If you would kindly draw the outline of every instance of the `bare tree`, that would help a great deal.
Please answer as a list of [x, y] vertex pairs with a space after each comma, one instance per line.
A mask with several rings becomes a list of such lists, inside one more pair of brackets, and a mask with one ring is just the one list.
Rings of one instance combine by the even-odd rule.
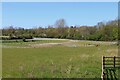
[[66, 27], [66, 21], [64, 19], [60, 19], [55, 22], [55, 27], [59, 28], [63, 28]]

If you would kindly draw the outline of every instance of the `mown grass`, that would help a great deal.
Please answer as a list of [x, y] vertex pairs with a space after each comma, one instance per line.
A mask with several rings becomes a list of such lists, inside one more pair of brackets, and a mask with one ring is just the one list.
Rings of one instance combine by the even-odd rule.
[[64, 42], [69, 40], [26, 40], [26, 42], [22, 42], [24, 41], [20, 39], [19, 40], [15, 39], [17, 40], [2, 40], [2, 43], [29, 43], [34, 42], [32, 43], [37, 42], [43, 43], [48, 42], [46, 43], [55, 42], [53, 43], [58, 42]]
[[69, 40], [36, 40], [32, 41], [24, 42], [21, 40], [17, 40], [17, 43], [16, 40], [3, 40], [2, 43], [3, 41], [2, 45], [5, 46], [14, 46], [18, 47], [16, 46], [23, 47], [27, 47], [29, 45], [36, 44], [39, 43], [37, 44], [44, 43], [56, 43], [67, 42]]
[[[118, 46], [114, 45], [101, 45], [97, 47], [96, 46], [86, 47], [85, 46], [75, 47], [57, 46], [41, 48], [3, 48], [2, 57], [3, 63], [2, 68], [3, 66], [3, 78], [9, 78], [13, 77], [20, 78], [27, 78], [31, 77], [40, 78], [64, 78], [101, 78], [101, 67], [102, 61], [101, 63], [102, 57], [103, 55], [108, 56], [114, 56], [118, 54], [117, 49], [118, 51]], [[79, 45], [82, 42], [78, 42]]]

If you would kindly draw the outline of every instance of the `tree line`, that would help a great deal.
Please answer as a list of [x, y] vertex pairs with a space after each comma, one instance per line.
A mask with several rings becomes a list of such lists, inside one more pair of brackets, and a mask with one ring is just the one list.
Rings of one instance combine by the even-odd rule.
[[[0, 29], [2, 30], [2, 36], [9, 36], [9, 40], [10, 39], [32, 39], [33, 37], [48, 38], [52, 38], [69, 39], [82, 40], [86, 40], [103, 41], [112, 41], [120, 39], [118, 32], [119, 32], [118, 27], [118, 20], [114, 20], [106, 22], [99, 22], [97, 25], [93, 26], [68, 26], [67, 27], [66, 22], [64, 19], [60, 19], [56, 21], [54, 25], [50, 25], [46, 28], [41, 27], [28, 29], [23, 28], [19, 27], [16, 28], [12, 26], [10, 26], [7, 28]], [[4, 39], [8, 39], [8, 38], [2, 38]]]

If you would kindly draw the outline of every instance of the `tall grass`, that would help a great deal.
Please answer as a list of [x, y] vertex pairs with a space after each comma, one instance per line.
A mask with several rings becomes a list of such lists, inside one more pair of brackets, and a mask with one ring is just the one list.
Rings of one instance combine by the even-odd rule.
[[[117, 49], [119, 48], [115, 45], [101, 45], [98, 47], [94, 46], [88, 47], [83, 46], [75, 47], [57, 46], [41, 48], [3, 48], [3, 57], [2, 55], [3, 61], [3, 66], [2, 64], [3, 70], [3, 77], [6, 78], [10, 78], [14, 77], [19, 78], [33, 77], [38, 78], [64, 78], [100, 78], [101, 76], [101, 60], [103, 55], [108, 56], [113, 56], [118, 54]], [[77, 43], [80, 44], [80, 42]]]

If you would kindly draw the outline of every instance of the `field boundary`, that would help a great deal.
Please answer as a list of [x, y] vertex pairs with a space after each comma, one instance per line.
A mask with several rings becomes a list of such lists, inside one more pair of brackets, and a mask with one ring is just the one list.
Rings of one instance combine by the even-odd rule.
[[[111, 79], [112, 78], [113, 80], [113, 78], [117, 79], [116, 74], [116, 69], [120, 69], [120, 56], [112, 56], [114, 57], [108, 56], [102, 56], [102, 80], [106, 80], [104, 79], [108, 78], [109, 75]], [[109, 71], [109, 72], [108, 73], [108, 71]]]

